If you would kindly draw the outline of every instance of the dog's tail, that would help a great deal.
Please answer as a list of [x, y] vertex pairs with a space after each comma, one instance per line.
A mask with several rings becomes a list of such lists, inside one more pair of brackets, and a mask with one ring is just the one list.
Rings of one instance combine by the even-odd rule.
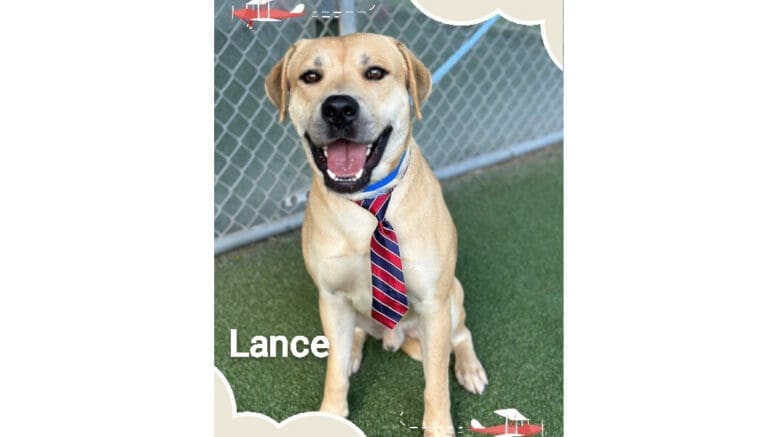
[[404, 341], [401, 346], [401, 349], [411, 358], [417, 361], [422, 361], [422, 356], [420, 340], [406, 336]]

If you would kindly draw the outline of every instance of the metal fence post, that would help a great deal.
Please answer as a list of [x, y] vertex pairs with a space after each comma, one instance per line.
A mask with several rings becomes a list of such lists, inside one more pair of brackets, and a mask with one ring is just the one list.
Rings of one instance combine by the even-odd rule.
[[338, 0], [340, 14], [339, 19], [339, 34], [344, 35], [354, 33], [357, 31], [356, 26], [356, 19], [355, 4], [354, 0]]

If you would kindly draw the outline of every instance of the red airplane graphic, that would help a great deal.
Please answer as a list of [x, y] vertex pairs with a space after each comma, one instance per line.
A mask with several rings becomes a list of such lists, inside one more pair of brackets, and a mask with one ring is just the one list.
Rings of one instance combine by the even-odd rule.
[[[468, 431], [481, 434], [486, 434], [495, 435], [499, 437], [532, 436], [537, 434], [544, 433], [544, 426], [532, 424], [515, 409], [511, 408], [494, 411], [495, 413], [505, 418], [505, 423], [503, 424], [485, 427], [476, 420], [472, 418], [471, 425]], [[515, 422], [509, 425], [509, 421]]]
[[232, 16], [244, 21], [249, 29], [253, 29], [255, 21], [277, 21], [304, 16], [304, 4], [297, 4], [293, 9], [289, 11], [281, 9], [270, 8], [269, 4], [271, 0], [252, 0], [245, 4], [245, 8], [236, 10], [232, 6]]
[[541, 433], [543, 430], [540, 425], [530, 424], [517, 425], [505, 427], [506, 426], [503, 424], [480, 428], [471, 428], [467, 430], [476, 433], [503, 436], [532, 436]]

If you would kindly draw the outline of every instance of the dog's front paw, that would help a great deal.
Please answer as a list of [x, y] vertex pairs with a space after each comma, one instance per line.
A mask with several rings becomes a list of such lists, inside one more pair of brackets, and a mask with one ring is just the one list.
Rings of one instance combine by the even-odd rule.
[[456, 377], [460, 385], [473, 394], [482, 394], [484, 391], [488, 383], [487, 375], [483, 367], [477, 358], [474, 355], [465, 359], [460, 359], [457, 357], [454, 368]]
[[347, 417], [349, 413], [349, 410], [347, 402], [329, 402], [325, 399], [322, 403], [320, 408], [320, 412], [328, 413], [342, 417]]
[[424, 437], [447, 437], [455, 435], [455, 431], [450, 418], [435, 421], [431, 420], [427, 421], [425, 418], [423, 427], [424, 433]]

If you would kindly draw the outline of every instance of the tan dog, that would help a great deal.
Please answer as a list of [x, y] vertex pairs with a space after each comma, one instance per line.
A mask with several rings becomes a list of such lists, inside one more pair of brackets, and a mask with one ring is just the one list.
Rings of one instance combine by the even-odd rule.
[[[313, 176], [302, 232], [302, 246], [306, 267], [318, 289], [321, 320], [330, 348], [321, 410], [347, 417], [349, 376], [359, 369], [366, 334], [383, 339], [384, 349], [402, 349], [415, 359], [422, 359], [425, 379], [423, 424], [426, 435], [453, 435], [448, 382], [449, 352], [455, 353], [455, 371], [458, 382], [470, 392], [481, 394], [489, 381], [474, 351], [471, 335], [464, 323], [463, 288], [454, 275], [457, 246], [456, 230], [441, 193], [440, 185], [412, 137], [411, 97], [416, 118], [421, 119], [420, 105], [431, 92], [431, 75], [425, 66], [398, 40], [376, 34], [354, 34], [346, 36], [297, 41], [268, 75], [264, 86], [270, 99], [280, 110], [280, 121], [284, 120], [286, 108], [303, 143]], [[354, 201], [373, 196], [364, 190], [378, 181], [384, 181], [395, 168], [399, 173], [383, 189], [394, 188], [386, 214], [398, 237], [410, 310], [392, 331], [371, 318], [372, 299], [370, 241], [378, 220]]]

